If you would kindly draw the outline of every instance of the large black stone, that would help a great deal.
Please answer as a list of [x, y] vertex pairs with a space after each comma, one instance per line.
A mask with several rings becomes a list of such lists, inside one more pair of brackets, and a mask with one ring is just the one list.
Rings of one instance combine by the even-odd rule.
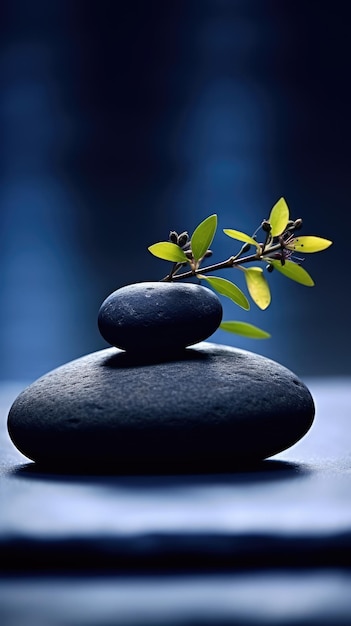
[[66, 467], [90, 468], [97, 472], [108, 466], [121, 473], [211, 472], [226, 471], [267, 458], [293, 445], [310, 429], [314, 416], [314, 402], [308, 389], [292, 372], [276, 362], [256, 354], [212, 343], [203, 342], [183, 351], [182, 355], [168, 361], [143, 359], [114, 348], [99, 351], [66, 364], [40, 378], [21, 393], [12, 405], [8, 418], [9, 434], [16, 447], [31, 460], [62, 470]]
[[117, 290], [108, 296], [101, 306], [98, 315], [98, 324], [100, 332], [106, 341], [113, 346], [132, 352], [147, 351], [169, 353], [204, 340], [211, 336], [222, 322], [222, 305], [216, 294], [208, 288], [192, 283], [146, 282], [128, 285]]

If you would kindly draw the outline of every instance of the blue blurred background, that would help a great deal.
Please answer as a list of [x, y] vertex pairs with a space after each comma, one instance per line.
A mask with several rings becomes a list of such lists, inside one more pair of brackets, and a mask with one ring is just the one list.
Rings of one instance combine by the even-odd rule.
[[[168, 264], [151, 256], [146, 247], [168, 237], [169, 229], [192, 231], [199, 221], [217, 211], [220, 229], [214, 245], [214, 262], [233, 254], [235, 243], [220, 232], [224, 227], [253, 232], [280, 196], [286, 197], [293, 218], [304, 217], [304, 234], [315, 234], [334, 240], [333, 248], [307, 258], [305, 267], [316, 280], [313, 290], [296, 284], [274, 271], [270, 279], [273, 301], [265, 313], [253, 305], [249, 314], [224, 301], [226, 319], [241, 319], [258, 325], [273, 333], [270, 341], [245, 340], [218, 330], [211, 340], [259, 352], [280, 362], [302, 376], [350, 375], [348, 242], [341, 243], [342, 232], [346, 237], [350, 210], [350, 44], [348, 3], [340, 1], [184, 0], [143, 0], [86, 2], [78, 0], [3, 0], [1, 12], [1, 183], [0, 380], [32, 380], [64, 362], [107, 346], [97, 330], [97, 312], [104, 298], [121, 285], [144, 280], [158, 280], [167, 272]], [[241, 273], [222, 275], [244, 287]]]

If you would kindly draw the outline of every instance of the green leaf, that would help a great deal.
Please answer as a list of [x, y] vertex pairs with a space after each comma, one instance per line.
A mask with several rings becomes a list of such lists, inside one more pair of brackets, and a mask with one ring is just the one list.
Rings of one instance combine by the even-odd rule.
[[267, 332], [251, 324], [243, 322], [235, 321], [225, 321], [221, 323], [219, 328], [223, 330], [250, 338], [259, 339], [263, 339], [270, 338], [271, 335]]
[[148, 249], [153, 255], [157, 257], [165, 260], [179, 263], [183, 263], [188, 262], [188, 258], [186, 256], [184, 252], [178, 245], [171, 242], [159, 242], [151, 245]]
[[245, 295], [235, 284], [228, 280], [220, 277], [208, 277], [201, 275], [198, 277], [205, 280], [220, 294], [229, 298], [236, 304], [246, 310], [250, 310], [250, 305]]
[[245, 233], [242, 232], [237, 230], [229, 229], [223, 229], [223, 232], [228, 236], [235, 239], [245, 243], [250, 243], [248, 244], [253, 245], [258, 249], [260, 249], [260, 246], [255, 239], [254, 239]]
[[308, 286], [314, 286], [314, 281], [305, 269], [299, 265], [291, 261], [286, 260], [283, 266], [279, 260], [267, 259], [271, 265], [280, 272], [289, 278], [303, 285]]
[[271, 297], [270, 290], [268, 283], [263, 273], [263, 269], [259, 267], [251, 267], [253, 268], [244, 269], [244, 274], [246, 279], [247, 287], [251, 297], [258, 307], [264, 310], [268, 307], [271, 301]]
[[332, 241], [322, 238], [314, 236], [300, 236], [302, 237], [297, 237], [292, 240], [290, 244], [289, 242], [286, 247], [291, 250], [295, 250], [300, 251], [306, 253], [311, 253], [318, 252], [324, 250], [329, 247], [332, 243]]
[[191, 238], [191, 248], [194, 259], [198, 261], [202, 258], [209, 248], [213, 240], [217, 227], [217, 215], [213, 214], [200, 223], [195, 230]]
[[274, 237], [281, 235], [285, 231], [287, 224], [289, 220], [289, 209], [286, 202], [284, 198], [280, 198], [277, 203], [273, 207], [268, 220], [271, 225], [271, 236]]

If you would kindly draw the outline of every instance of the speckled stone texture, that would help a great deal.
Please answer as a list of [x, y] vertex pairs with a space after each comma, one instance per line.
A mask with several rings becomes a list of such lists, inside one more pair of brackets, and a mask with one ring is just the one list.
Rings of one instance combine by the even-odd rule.
[[8, 415], [8, 430], [14, 445], [28, 458], [46, 466], [90, 468], [97, 472], [106, 467], [120, 473], [219, 472], [254, 463], [286, 449], [302, 438], [312, 425], [314, 414], [314, 403], [308, 388], [290, 370], [271, 360], [253, 353], [203, 341], [171, 360], [135, 357], [115, 348], [98, 351], [71, 362], [47, 374], [26, 388], [15, 400]]
[[110, 294], [101, 305], [98, 316], [98, 324], [101, 335], [111, 345], [125, 350], [129, 352], [142, 352], [146, 350], [167, 354], [204, 340], [211, 336], [218, 328], [222, 320], [222, 305], [216, 294], [209, 289], [200, 285], [189, 283], [143, 282], [123, 287]]

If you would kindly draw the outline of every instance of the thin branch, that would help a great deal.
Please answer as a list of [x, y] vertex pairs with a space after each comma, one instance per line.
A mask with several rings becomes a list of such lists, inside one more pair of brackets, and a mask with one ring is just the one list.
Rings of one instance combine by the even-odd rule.
[[277, 243], [264, 250], [263, 244], [261, 244], [261, 249], [254, 254], [239, 258], [236, 256], [230, 256], [227, 260], [205, 267], [199, 268], [178, 274], [170, 273], [160, 281], [162, 282], [170, 282], [194, 277], [200, 274], [206, 274], [224, 269], [231, 268], [255, 261], [269, 260], [269, 256], [273, 253], [282, 250], [282, 243]]

